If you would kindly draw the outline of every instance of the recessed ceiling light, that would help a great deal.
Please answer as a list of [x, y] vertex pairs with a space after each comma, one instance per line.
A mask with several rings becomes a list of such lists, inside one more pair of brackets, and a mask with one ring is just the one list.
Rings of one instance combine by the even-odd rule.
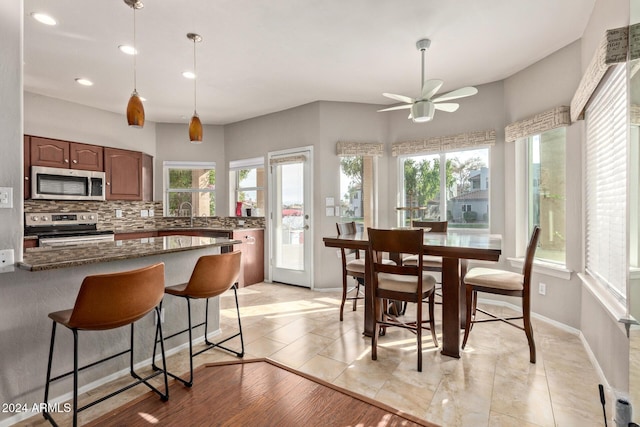
[[117, 48], [122, 52], [129, 55], [133, 55], [137, 54], [137, 50], [132, 46], [126, 45], [121, 45]]
[[186, 71], [182, 73], [183, 77], [190, 79], [195, 79], [196, 75], [192, 72], [190, 71]]
[[83, 78], [76, 78], [75, 81], [79, 84], [85, 86], [92, 86], [93, 84], [93, 82], [87, 79]]
[[57, 21], [52, 17], [48, 15], [41, 13], [33, 12], [35, 13], [31, 13], [31, 16], [39, 22], [46, 25], [52, 26], [57, 25]]

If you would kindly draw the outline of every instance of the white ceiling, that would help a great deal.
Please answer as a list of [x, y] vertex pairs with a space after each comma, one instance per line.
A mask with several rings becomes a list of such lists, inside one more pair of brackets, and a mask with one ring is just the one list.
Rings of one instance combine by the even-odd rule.
[[[420, 54], [414, 45], [421, 37], [433, 40], [426, 56], [426, 78], [440, 78], [446, 82], [440, 93], [469, 85], [479, 85], [503, 79], [580, 38], [596, 0], [269, 0], [143, 0], [145, 7], [136, 13], [137, 39], [137, 89], [145, 101], [146, 119], [158, 122], [187, 123], [193, 111], [193, 82], [181, 76], [182, 71], [193, 69], [193, 43], [185, 37], [188, 32], [198, 32], [205, 40], [197, 45], [197, 82], [198, 112], [204, 124], [226, 124], [319, 100], [342, 101], [391, 105], [382, 91], [417, 97], [420, 89]], [[122, 114], [133, 88], [133, 57], [121, 53], [116, 47], [133, 42], [133, 11], [121, 0], [24, 0], [24, 86], [26, 91], [62, 99]], [[44, 26], [30, 17], [31, 12], [45, 12], [58, 19], [57, 27]], [[95, 83], [91, 88], [75, 84], [75, 77], [86, 77]]]

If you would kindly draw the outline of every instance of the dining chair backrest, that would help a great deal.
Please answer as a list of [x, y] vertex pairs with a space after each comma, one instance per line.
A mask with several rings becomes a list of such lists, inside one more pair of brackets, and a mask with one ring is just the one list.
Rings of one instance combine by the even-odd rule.
[[241, 250], [228, 253], [216, 254], [203, 256], [199, 258], [193, 270], [190, 278], [184, 291], [184, 294], [195, 298], [209, 298], [217, 296], [230, 289], [237, 281], [240, 273], [241, 263]]
[[164, 275], [164, 263], [158, 263], [153, 265], [139, 269], [121, 272], [88, 276], [84, 278], [76, 299], [68, 324], [72, 328], [90, 330], [107, 330], [130, 324], [141, 318], [155, 308], [163, 298], [165, 286]]
[[524, 279], [523, 287], [523, 291], [526, 295], [529, 293], [532, 269], [536, 251], [539, 239], [540, 231], [539, 226], [534, 226], [526, 251], [524, 263], [522, 272]]
[[[336, 223], [336, 225], [338, 236], [345, 235], [353, 235], [357, 233], [357, 227], [355, 221], [350, 221], [352, 222]], [[351, 254], [356, 253], [357, 257], [359, 257], [359, 253], [357, 250], [346, 248], [342, 248], [341, 251], [344, 257], [345, 257]]]
[[[424, 233], [424, 229], [400, 229], [388, 230], [368, 228], [368, 235], [369, 247], [374, 265], [374, 273], [382, 272], [396, 274], [421, 276], [422, 267], [423, 243]], [[406, 265], [382, 264], [382, 257], [385, 252], [388, 253], [401, 253], [414, 255], [418, 255], [418, 265]]]
[[429, 232], [447, 232], [448, 225], [448, 221], [412, 221], [412, 227], [419, 228], [430, 228]]

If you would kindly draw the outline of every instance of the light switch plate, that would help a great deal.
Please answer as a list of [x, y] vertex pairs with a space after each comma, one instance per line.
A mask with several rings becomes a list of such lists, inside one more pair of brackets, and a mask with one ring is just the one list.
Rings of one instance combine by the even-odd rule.
[[141, 217], [148, 217], [149, 215], [149, 214], [148, 210], [141, 210], [140, 213]]
[[122, 218], [123, 214], [121, 209], [117, 209], [116, 208], [115, 213], [116, 218]]
[[13, 188], [11, 187], [0, 187], [0, 208], [13, 208]]
[[149, 217], [154, 217], [155, 215], [155, 213], [153, 209], [149, 209], [148, 212]]

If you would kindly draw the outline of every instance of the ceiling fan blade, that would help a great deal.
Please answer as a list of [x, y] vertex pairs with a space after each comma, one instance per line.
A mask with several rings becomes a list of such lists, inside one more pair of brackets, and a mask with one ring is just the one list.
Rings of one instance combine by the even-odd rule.
[[415, 101], [414, 99], [407, 96], [394, 94], [388, 93], [383, 93], [383, 96], [394, 100], [411, 104]]
[[449, 92], [438, 97], [432, 100], [432, 102], [441, 102], [461, 98], [474, 95], [478, 93], [477, 88], [473, 87], [464, 87], [459, 89]]
[[436, 79], [432, 79], [424, 82], [422, 90], [421, 99], [428, 100], [435, 95], [444, 83], [442, 80]]
[[435, 103], [434, 106], [436, 110], [439, 110], [447, 112], [454, 112], [459, 109], [459, 104], [455, 103]]
[[376, 111], [378, 112], [390, 111], [397, 110], [406, 109], [410, 109], [412, 104], [404, 104], [406, 105], [401, 105], [383, 109], [379, 110]]

